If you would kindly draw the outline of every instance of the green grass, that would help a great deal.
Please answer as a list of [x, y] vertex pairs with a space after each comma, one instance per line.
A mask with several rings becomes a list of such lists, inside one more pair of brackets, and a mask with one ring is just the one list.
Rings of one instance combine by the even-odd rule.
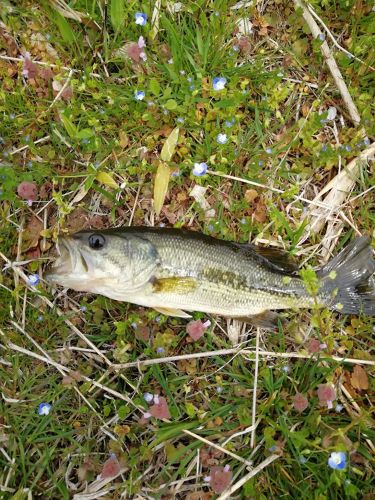
[[[163, 0], [156, 33], [150, 25], [154, 2], [112, 0], [107, 3], [94, 0], [63, 2], [5, 2], [0, 11], [0, 252], [10, 260], [34, 260], [20, 267], [27, 275], [44, 269], [36, 257], [46, 257], [58, 231], [134, 223], [189, 227], [225, 239], [243, 242], [256, 239], [281, 243], [300, 263], [321, 264], [325, 227], [299, 244], [307, 229], [306, 207], [295, 195], [311, 199], [346, 165], [364, 149], [362, 125], [368, 137], [374, 136], [372, 117], [374, 49], [371, 30], [375, 15], [369, 2], [313, 0], [311, 5], [343, 46], [363, 62], [335, 50], [334, 55], [363, 121], [355, 128], [322, 59], [320, 48], [291, 2], [258, 2], [264, 6], [233, 10], [234, 1], [185, 1], [181, 11], [172, 15]], [[234, 484], [249, 472], [241, 461], [210, 447], [211, 461], [207, 459], [207, 445], [183, 432], [187, 429], [219, 445], [252, 424], [252, 400], [255, 378], [254, 362], [241, 355], [201, 358], [114, 371], [64, 320], [70, 320], [113, 364], [231, 348], [226, 320], [217, 317], [199, 342], [187, 342], [186, 321], [160, 316], [157, 312], [91, 295], [72, 293], [54, 295], [43, 282], [30, 291], [15, 271], [7, 269], [0, 276], [0, 494], [0, 498], [27, 498], [28, 491], [36, 498], [70, 498], [95, 480], [112, 452], [124, 468], [122, 476], [108, 483], [107, 497], [161, 498], [176, 493], [177, 498], [215, 497], [205, 480], [212, 465], [230, 465]], [[353, 365], [315, 357], [307, 359], [260, 357], [257, 381], [256, 448], [251, 450], [251, 432], [235, 435], [224, 448], [258, 465], [274, 452], [281, 456], [236, 491], [238, 498], [370, 498], [374, 492], [371, 443], [374, 439], [370, 395], [373, 384], [370, 367], [363, 366], [369, 377], [369, 389], [357, 390], [351, 386]], [[370, 360], [374, 326], [371, 318], [344, 317], [327, 311], [290, 312], [281, 332], [260, 334], [260, 348], [277, 353], [306, 353], [311, 337], [327, 345], [320, 354]], [[359, 232], [373, 234], [375, 219], [372, 165], [362, 164], [359, 180], [342, 211], [352, 224], [345, 222], [335, 252]], [[181, 128], [174, 156], [167, 162], [173, 174], [160, 216], [153, 218], [152, 198], [160, 151], [175, 126]], [[169, 423], [154, 419], [144, 426], [138, 422], [148, 407], [142, 395], [147, 392], [166, 397], [171, 415]], [[236, 51], [236, 22], [244, 16], [254, 23], [247, 52]], [[125, 44], [137, 42], [141, 35], [145, 38], [147, 61], [136, 65], [123, 55]], [[191, 174], [194, 162], [206, 162], [211, 171], [266, 185], [263, 189], [213, 174], [198, 178]], [[30, 206], [17, 196], [17, 187], [23, 180], [37, 183], [41, 197]], [[22, 76], [23, 62], [10, 60], [26, 52], [42, 63], [34, 80]], [[331, 410], [318, 402], [317, 387], [326, 383], [335, 385], [338, 398]], [[189, 194], [196, 183], [208, 188], [204, 196], [216, 215], [210, 219]], [[326, 463], [332, 451], [346, 451], [348, 464], [344, 471], [332, 470]], [[302, 414], [294, 410], [292, 400], [297, 391], [306, 395], [309, 405]], [[63, 365], [61, 373], [49, 363], [15, 350], [12, 345], [24, 348]], [[225, 90], [216, 93], [211, 84], [217, 75], [227, 78]], [[254, 349], [256, 331], [249, 328], [240, 340]], [[53, 404], [49, 416], [39, 416], [36, 409], [42, 401]], [[134, 13], [147, 12], [149, 22], [143, 27], [135, 25]], [[336, 128], [325, 120], [329, 106], [337, 107]], [[71, 94], [55, 99], [72, 68], [67, 87]], [[217, 144], [217, 133], [227, 133], [228, 143]], [[105, 387], [96, 386], [67, 370], [73, 370]], [[141, 328], [148, 328], [150, 341], [139, 338]], [[135, 90], [146, 92], [144, 101], [135, 101]], [[68, 4], [82, 21], [67, 17]], [[49, 77], [40, 71], [52, 64]], [[340, 412], [335, 409], [336, 402], [345, 405]], [[195, 314], [195, 319], [208, 319], [205, 314]], [[23, 326], [27, 337], [13, 323]]]

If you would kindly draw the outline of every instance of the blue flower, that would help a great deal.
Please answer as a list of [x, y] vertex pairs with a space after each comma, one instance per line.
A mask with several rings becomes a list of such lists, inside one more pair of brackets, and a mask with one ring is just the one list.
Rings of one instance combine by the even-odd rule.
[[156, 350], [157, 353], [160, 354], [164, 353], [165, 351], [166, 350], [162, 347], [158, 347]]
[[135, 94], [135, 99], [139, 101], [143, 100], [145, 96], [145, 92], [143, 91], [136, 91]]
[[144, 26], [147, 22], [147, 14], [140, 12], [136, 12], [135, 15], [135, 22], [137, 25]]
[[322, 33], [318, 35], [320, 36], [318, 37], [320, 41], [324, 41], [325, 39], [325, 34]]
[[176, 120], [177, 123], [183, 124], [185, 120], [183, 117], [178, 117]]
[[82, 305], [81, 307], [80, 305], [80, 311], [82, 312], [86, 312], [87, 310], [87, 306], [86, 305]]
[[303, 456], [300, 456], [298, 459], [299, 463], [301, 464], [305, 464], [307, 462], [307, 458]]
[[194, 163], [194, 167], [192, 173], [196, 176], [202, 176], [206, 174], [208, 167], [206, 163], [202, 162], [203, 163]]
[[234, 52], [238, 52], [239, 50], [239, 46], [237, 45], [233, 45], [233, 47], [232, 47]]
[[269, 147], [268, 146], [265, 150], [267, 154], [272, 154], [272, 149]]
[[30, 140], [30, 135], [27, 134], [24, 138], [24, 140], [25, 142], [29, 142]]
[[219, 91], [224, 89], [227, 82], [227, 79], [224, 77], [215, 77], [213, 80], [213, 88], [215, 91]]
[[52, 408], [52, 405], [48, 403], [42, 403], [38, 406], [38, 410], [37, 411], [39, 415], [48, 415], [50, 412]]
[[15, 114], [14, 113], [10, 113], [9, 118], [10, 120], [14, 120], [15, 118]]
[[227, 120], [224, 122], [225, 127], [229, 128], [233, 127], [233, 126], [235, 123], [235, 118], [231, 118], [233, 119]]
[[264, 161], [263, 160], [259, 160], [258, 162], [258, 166], [263, 166], [264, 165]]
[[188, 78], [187, 76], [187, 80], [189, 83], [193, 82], [193, 79], [190, 75]]
[[37, 286], [40, 281], [39, 275], [37, 274], [33, 274], [29, 276], [28, 280], [28, 284], [31, 286]]
[[346, 145], [345, 148], [347, 152], [350, 152], [351, 150], [351, 146], [350, 145]]
[[40, 322], [42, 322], [44, 319], [43, 315], [38, 315], [37, 321], [38, 320]]
[[189, 90], [193, 91], [194, 89], [195, 91], [195, 85], [193, 84], [189, 86]]
[[216, 392], [220, 394], [221, 393], [223, 392], [223, 387], [219, 386], [216, 387]]
[[370, 144], [370, 139], [367, 137], [365, 137], [363, 141], [363, 144], [367, 146]]
[[333, 469], [339, 470], [343, 470], [346, 467], [347, 457], [345, 452], [332, 452], [329, 458], [328, 459], [328, 465]]
[[323, 151], [321, 152], [326, 152], [327, 150], [327, 145], [325, 144], [323, 144], [321, 150]]
[[27, 162], [27, 166], [28, 168], [32, 168], [33, 167], [33, 163], [31, 160]]
[[343, 409], [343, 405], [341, 404], [336, 404], [335, 409], [336, 412], [341, 412]]
[[219, 133], [217, 136], [217, 142], [220, 144], [226, 144], [228, 140], [227, 135], [223, 133]]

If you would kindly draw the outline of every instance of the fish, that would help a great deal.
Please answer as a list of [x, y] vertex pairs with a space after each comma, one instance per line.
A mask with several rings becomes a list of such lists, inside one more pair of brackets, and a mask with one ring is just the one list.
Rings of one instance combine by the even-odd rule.
[[197, 232], [184, 229], [136, 226], [97, 231], [84, 230], [67, 236], [60, 236], [57, 241], [58, 257], [44, 276], [51, 285], [58, 285], [77, 291], [103, 295], [109, 298], [151, 308], [168, 315], [189, 319], [192, 312], [199, 312], [244, 320], [250, 323], [267, 328], [274, 328], [280, 321], [279, 310], [322, 307], [344, 314], [375, 316], [375, 288], [371, 277], [375, 270], [375, 262], [368, 235], [359, 237], [350, 242], [341, 252], [316, 271], [316, 292], [312, 292], [296, 266], [290, 265], [285, 255], [253, 245], [222, 240]]

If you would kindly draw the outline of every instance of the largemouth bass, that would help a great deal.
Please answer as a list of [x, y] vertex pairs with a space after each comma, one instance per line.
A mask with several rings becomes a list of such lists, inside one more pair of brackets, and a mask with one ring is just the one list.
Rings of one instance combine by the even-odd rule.
[[318, 290], [313, 297], [298, 272], [289, 270], [284, 264], [264, 256], [258, 247], [219, 240], [196, 232], [176, 229], [145, 227], [127, 227], [101, 231], [82, 231], [69, 236], [60, 237], [57, 244], [59, 256], [45, 276], [49, 282], [79, 291], [100, 294], [113, 299], [153, 308], [166, 314], [189, 318], [188, 312], [197, 311], [230, 317], [249, 318], [253, 322], [267, 327], [275, 323], [276, 317], [272, 310], [294, 308], [327, 307], [345, 314], [361, 314], [375, 316], [375, 290], [370, 281], [375, 268], [369, 237], [361, 237], [354, 240], [326, 265], [317, 271]]

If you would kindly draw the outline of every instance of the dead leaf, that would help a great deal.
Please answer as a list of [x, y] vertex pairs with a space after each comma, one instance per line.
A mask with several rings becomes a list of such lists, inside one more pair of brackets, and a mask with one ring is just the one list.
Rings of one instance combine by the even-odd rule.
[[301, 393], [297, 393], [293, 398], [293, 405], [294, 409], [300, 413], [304, 411], [308, 406], [308, 401], [306, 397], [302, 394]]
[[354, 368], [353, 372], [350, 379], [352, 387], [359, 390], [367, 390], [369, 386], [368, 377], [368, 376], [365, 370], [359, 365], [355, 365]]
[[121, 468], [116, 456], [113, 453], [110, 458], [103, 464], [103, 467], [99, 477], [101, 480], [116, 477], [120, 471]]
[[38, 245], [40, 234], [43, 229], [43, 224], [38, 218], [33, 216], [25, 228], [23, 234], [23, 243], [24, 247], [23, 251], [26, 251], [30, 249], [34, 248]]
[[167, 402], [165, 398], [163, 397], [155, 397], [154, 399], [155, 403], [154, 405], [150, 407], [148, 411], [154, 418], [161, 419], [168, 419], [170, 418], [170, 414]]
[[245, 199], [248, 203], [252, 203], [258, 196], [258, 192], [254, 189], [247, 189], [245, 193]]
[[161, 161], [158, 167], [155, 178], [154, 191], [154, 209], [157, 216], [159, 216], [164, 203], [168, 188], [170, 176], [170, 168], [166, 163]]
[[180, 372], [182, 372], [186, 373], [190, 375], [193, 375], [197, 373], [197, 360], [195, 359], [188, 359], [184, 360], [179, 360], [177, 363], [177, 367]]

